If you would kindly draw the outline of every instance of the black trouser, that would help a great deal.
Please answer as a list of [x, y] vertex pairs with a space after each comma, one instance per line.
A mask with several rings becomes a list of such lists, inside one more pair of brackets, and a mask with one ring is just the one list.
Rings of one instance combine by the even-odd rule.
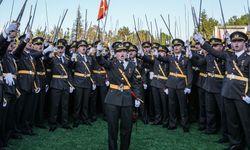
[[89, 104], [90, 97], [89, 97], [91, 90], [90, 88], [82, 88], [76, 87], [74, 93], [75, 91], [74, 100], [74, 110], [73, 108], [74, 112], [74, 121], [75, 123], [79, 123], [79, 120], [87, 121], [89, 118], [88, 112]]
[[220, 122], [221, 126], [221, 130], [224, 137], [227, 137], [227, 128], [226, 117], [225, 110], [223, 102], [223, 99], [220, 93], [212, 93], [206, 92], [206, 106], [207, 124], [207, 131], [211, 132], [215, 132], [217, 129], [217, 127], [218, 119], [216, 119], [216, 115], [219, 111], [219, 117], [221, 121]]
[[132, 106], [118, 106], [109, 104], [105, 104], [105, 109], [108, 125], [108, 134], [109, 150], [117, 150], [118, 148], [117, 146], [119, 121], [120, 119], [120, 150], [128, 150], [130, 143], [132, 128]]
[[16, 109], [17, 100], [16, 99], [16, 95], [5, 93], [5, 96], [4, 96], [7, 101], [8, 101], [7, 112], [6, 126], [7, 140], [9, 140], [9, 139], [11, 135], [11, 134], [15, 133], [16, 123], [16, 118], [17, 114]]
[[224, 102], [225, 110], [227, 115], [226, 120], [227, 118], [228, 135], [229, 139], [231, 145], [239, 145], [243, 143], [244, 143], [244, 136], [248, 149], [250, 149], [250, 118], [249, 120], [250, 112], [250, 105], [245, 102], [242, 100], [236, 100], [232, 99], [224, 98]]
[[35, 119], [35, 123], [38, 125], [43, 125], [44, 123], [44, 111], [45, 97], [45, 93], [46, 95], [45, 89], [41, 89], [41, 90], [37, 95], [36, 93], [37, 102], [37, 106]]
[[164, 93], [163, 89], [158, 88], [154, 87], [152, 87], [152, 94], [154, 99], [155, 121], [157, 123], [162, 122], [162, 123], [167, 125], [169, 120], [168, 109], [168, 104], [166, 103], [168, 103], [166, 94]]
[[97, 103], [101, 104], [102, 113], [105, 114], [104, 111], [105, 113], [104, 109], [105, 109], [104, 105], [104, 101], [108, 90], [108, 87], [106, 86], [97, 86], [96, 90], [92, 92], [94, 93], [93, 94], [91, 98], [90, 105], [90, 115], [92, 119], [96, 118], [97, 110], [96, 111], [97, 105]]
[[17, 122], [16, 120], [18, 128], [23, 131], [27, 131], [32, 129], [32, 122], [34, 117], [34, 111], [36, 103], [36, 99], [34, 97], [34, 93], [30, 92], [27, 92], [23, 90], [20, 90], [21, 94], [21, 95], [17, 101]]
[[206, 91], [202, 88], [198, 88], [199, 104], [199, 123], [200, 127], [206, 127], [206, 98], [205, 100], [206, 96]]
[[148, 110], [150, 122], [152, 120], [154, 120], [155, 113], [154, 115], [155, 111], [154, 110], [154, 103], [153, 98], [154, 100], [152, 92], [152, 87], [148, 85], [148, 87], [146, 91], [145, 92], [145, 99], [148, 99], [145, 101], [148, 101]]
[[187, 97], [184, 93], [184, 89], [177, 89], [169, 88], [169, 96], [168, 94], [169, 100], [169, 114], [170, 118], [169, 123], [169, 127], [176, 127], [177, 125], [177, 117], [176, 113], [177, 109], [177, 105], [179, 104], [181, 117], [181, 124], [183, 128], [187, 128], [189, 127], [188, 122], [188, 118], [187, 101]]
[[[67, 125], [68, 123], [68, 107], [69, 95], [69, 91], [67, 90], [60, 90], [52, 88], [50, 93], [51, 95], [50, 101], [51, 99], [50, 107], [50, 115], [49, 120], [51, 128], [52, 127], [56, 126], [58, 113], [58, 112], [60, 108], [61, 114], [61, 121], [62, 125]], [[61, 106], [61, 108], [58, 107]]]
[[51, 89], [49, 88], [47, 92], [45, 94], [44, 109], [44, 116], [45, 120], [49, 120], [50, 110], [50, 103], [51, 99], [50, 101], [51, 95]]
[[[150, 95], [151, 92], [148, 87], [145, 91], [142, 86], [142, 92], [141, 90], [142, 94], [143, 92], [142, 99], [144, 102], [145, 103], [141, 104], [143, 106], [140, 106], [140, 112], [144, 120], [145, 120], [149, 121], [150, 111], [149, 113], [150, 109], [149, 107]], [[154, 112], [150, 113], [153, 114], [153, 113]]]
[[[7, 112], [8, 106], [7, 104], [4, 108], [3, 104], [3, 100], [1, 96], [0, 98], [0, 148], [7, 144], [7, 135], [6, 128]], [[1, 90], [0, 92], [2, 92]]]
[[188, 100], [189, 98], [188, 105], [189, 119], [190, 123], [193, 122], [197, 122], [199, 118], [199, 98], [200, 100], [199, 95], [199, 86], [198, 88], [195, 84], [194, 86], [192, 86], [190, 95], [188, 95]]
[[[143, 120], [144, 121], [148, 121], [148, 100], [145, 96], [147, 95], [143, 94], [142, 96], [142, 100], [145, 102], [140, 104], [142, 105], [139, 107], [139, 112]], [[139, 92], [143, 93], [146, 91], [142, 88], [144, 87], [141, 87], [141, 91]]]

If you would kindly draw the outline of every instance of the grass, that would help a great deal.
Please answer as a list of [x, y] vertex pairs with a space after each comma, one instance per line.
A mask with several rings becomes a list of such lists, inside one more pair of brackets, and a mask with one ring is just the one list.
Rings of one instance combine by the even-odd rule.
[[[33, 130], [39, 135], [37, 136], [25, 136], [23, 140], [11, 140], [10, 142], [11, 146], [6, 150], [104, 150], [108, 149], [107, 132], [107, 123], [100, 119], [92, 125], [94, 126], [79, 125], [81, 126], [72, 130], [67, 130], [59, 128], [52, 133], [47, 130], [41, 129], [37, 129]], [[215, 142], [221, 137], [218, 135], [206, 135], [197, 130], [197, 125], [193, 124], [189, 133], [183, 133], [181, 128], [171, 131], [161, 127], [161, 126], [144, 125], [141, 121], [137, 121], [137, 128], [135, 124], [134, 125], [130, 148], [132, 150], [220, 150], [227, 147], [228, 144], [222, 145]]]

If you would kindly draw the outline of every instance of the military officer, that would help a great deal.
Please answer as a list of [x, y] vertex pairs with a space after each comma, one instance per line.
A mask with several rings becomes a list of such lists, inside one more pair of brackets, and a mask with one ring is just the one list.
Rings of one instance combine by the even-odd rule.
[[225, 68], [227, 73], [224, 79], [221, 93], [224, 99], [224, 104], [226, 115], [227, 124], [228, 130], [228, 135], [230, 143], [229, 149], [242, 149], [243, 144], [244, 140], [243, 138], [245, 137], [246, 144], [249, 149], [250, 147], [250, 132], [249, 128], [250, 124], [249, 119], [250, 112], [249, 105], [250, 104], [249, 91], [248, 87], [249, 83], [250, 69], [249, 71], [250, 63], [250, 57], [246, 51], [245, 43], [248, 38], [245, 33], [238, 31], [234, 31], [230, 36], [231, 43], [231, 47], [234, 53], [230, 53], [222, 51], [217, 51], [206, 42], [204, 40], [201, 34], [198, 33], [194, 35], [194, 39], [198, 41], [202, 44], [202, 48], [204, 49], [214, 56], [221, 59], [225, 61]]
[[[141, 98], [139, 91], [139, 86], [136, 78], [135, 69], [136, 68], [135, 64], [131, 62], [126, 60], [127, 56], [127, 50], [121, 42], [114, 47], [115, 53], [115, 58], [111, 61], [107, 60], [102, 56], [100, 54], [103, 49], [101, 45], [97, 46], [97, 60], [99, 64], [105, 68], [108, 74], [109, 79], [110, 83], [110, 87], [105, 100], [105, 110], [107, 118], [108, 126], [108, 134], [109, 150], [118, 150], [117, 142], [118, 138], [117, 139], [118, 134], [119, 120], [120, 120], [120, 150], [126, 150], [129, 148], [132, 129], [132, 112], [134, 102], [137, 108], [141, 104], [137, 97]], [[135, 103], [132, 97], [133, 94], [136, 98]]]

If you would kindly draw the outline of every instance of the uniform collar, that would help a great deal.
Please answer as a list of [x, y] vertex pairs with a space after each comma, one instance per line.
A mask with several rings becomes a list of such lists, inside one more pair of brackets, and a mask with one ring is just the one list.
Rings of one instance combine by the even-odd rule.
[[237, 57], [238, 58], [246, 51], [242, 50], [238, 52], [235, 52], [235, 54]]

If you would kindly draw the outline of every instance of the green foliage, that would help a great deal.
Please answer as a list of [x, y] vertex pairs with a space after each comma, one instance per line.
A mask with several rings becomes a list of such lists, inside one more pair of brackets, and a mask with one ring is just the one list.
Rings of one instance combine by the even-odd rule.
[[[90, 25], [85, 33], [83, 25], [82, 17], [80, 9], [80, 5], [77, 10], [77, 15], [70, 33], [70, 28], [67, 28], [64, 32], [62, 28], [59, 34], [59, 38], [64, 38], [70, 41], [75, 40], [79, 40], [85, 38], [83, 37], [86, 33], [86, 40], [90, 43], [91, 43], [98, 40], [99, 39], [105, 42], [106, 43], [112, 43], [116, 41], [128, 41], [134, 44], [138, 45], [139, 41], [137, 36], [134, 30], [129, 30], [131, 29], [125, 26], [124, 26], [118, 29], [117, 34], [113, 31], [108, 31], [105, 33], [102, 32], [102, 26], [98, 27], [97, 25]], [[205, 38], [208, 39], [212, 37], [213, 37], [214, 27], [219, 25], [219, 22], [215, 19], [211, 17], [208, 17], [208, 16], [205, 10], [203, 10], [201, 14], [201, 20], [200, 31]], [[151, 32], [151, 34], [146, 30], [139, 30], [138, 33], [140, 38], [142, 42], [146, 41], [157, 42], [163, 45], [167, 43], [171, 43], [171, 38], [168, 34], [164, 33], [163, 32], [159, 33], [159, 37], [155, 37]], [[229, 24], [230, 26], [239, 25], [248, 25], [250, 21], [250, 15], [246, 14], [239, 17], [235, 16], [232, 16], [226, 23], [227, 27]], [[50, 35], [45, 35], [44, 31], [46, 30], [40, 28], [36, 30], [34, 35], [37, 36], [44, 36], [48, 37], [49, 36], [51, 38], [55, 32], [55, 26], [54, 29], [50, 31]]]
[[232, 26], [237, 25], [248, 25], [249, 23], [249, 16], [250, 15], [246, 14], [239, 17], [235, 16], [234, 16], [230, 18], [229, 19], [227, 23], [225, 24], [228, 25]]
[[[38, 136], [25, 136], [23, 140], [15, 140], [9, 141], [14, 145], [6, 150], [104, 150], [108, 149], [107, 123], [101, 120], [99, 120], [91, 126], [80, 125], [79, 127], [72, 130], [67, 130], [59, 128], [53, 132], [49, 132], [48, 130], [40, 129], [35, 129], [35, 132], [38, 133]], [[183, 133], [181, 127], [173, 131], [168, 130], [159, 126], [145, 125], [140, 121], [136, 124], [138, 125], [134, 124], [131, 140], [130, 150], [135, 150], [220, 150], [227, 147], [227, 144], [223, 145], [215, 142], [220, 138], [220, 135], [206, 135], [197, 130], [197, 125], [192, 125], [190, 133]]]
[[84, 29], [83, 28], [82, 17], [80, 9], [80, 5], [77, 10], [77, 14], [75, 22], [74, 20], [71, 36], [71, 40], [73, 41], [74, 40], [78, 40], [82, 39], [83, 31]]
[[214, 27], [219, 25], [218, 21], [213, 18], [209, 18], [207, 15], [206, 11], [204, 9], [201, 14], [201, 24], [200, 31], [205, 38], [208, 39], [212, 37], [213, 35]]

